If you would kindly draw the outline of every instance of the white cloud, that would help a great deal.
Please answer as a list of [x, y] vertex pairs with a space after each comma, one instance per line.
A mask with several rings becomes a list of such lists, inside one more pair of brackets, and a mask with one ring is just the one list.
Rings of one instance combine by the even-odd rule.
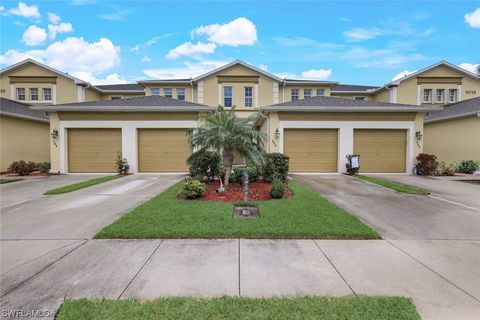
[[99, 78], [97, 77], [93, 74], [90, 72], [84, 71], [82, 72], [72, 72], [71, 75], [80, 79], [88, 82], [94, 85], [120, 84], [128, 83], [127, 82], [127, 81], [119, 76], [117, 73], [114, 73], [110, 74], [103, 78]]
[[198, 76], [217, 68], [222, 66], [228, 63], [228, 61], [203, 60], [193, 63], [187, 62], [183, 63], [183, 66], [177, 67], [169, 67], [165, 68], [149, 69], [143, 70], [143, 73], [150, 78], [165, 79], [187, 78], [194, 77]]
[[428, 36], [433, 34], [434, 32], [435, 34], [436, 29], [434, 28], [429, 28], [423, 31], [424, 32], [419, 33], [419, 36]]
[[130, 49], [131, 52], [135, 52], [138, 53], [140, 49], [140, 46], [138, 45], [136, 45]]
[[192, 31], [192, 35], [206, 35], [209, 41], [213, 42], [220, 45], [227, 45], [236, 47], [242, 45], [252, 45], [256, 43], [257, 39], [257, 32], [255, 24], [251, 21], [244, 17], [240, 17], [225, 24], [220, 24], [216, 23], [211, 25], [201, 26]]
[[84, 71], [93, 73], [93, 74], [107, 70], [119, 65], [120, 61], [120, 48], [116, 46], [108, 38], [101, 38], [99, 41], [90, 43], [81, 38], [74, 37], [70, 37], [60, 41], [56, 42], [41, 50], [20, 51], [12, 49], [0, 56], [0, 64], [14, 64], [27, 58], [31, 58], [57, 69], [71, 73]]
[[99, 15], [99, 17], [105, 20], [114, 21], [123, 21], [131, 12], [131, 10], [129, 9], [123, 9], [112, 13], [104, 14]]
[[480, 28], [480, 8], [477, 8], [472, 12], [465, 14], [464, 19], [466, 24], [467, 23], [470, 27], [475, 28]]
[[48, 25], [49, 38], [51, 39], [55, 39], [57, 34], [60, 33], [66, 33], [73, 32], [73, 28], [71, 23], [66, 23], [62, 22], [62, 23], [55, 25]]
[[0, 11], [4, 11], [5, 9], [6, 8], [2, 5], [0, 5]]
[[264, 64], [260, 64], [259, 66], [259, 70], [260, 69], [264, 71], [267, 71], [268, 67], [268, 66]]
[[394, 46], [371, 50], [364, 47], [353, 47], [344, 52], [339, 53], [337, 57], [351, 62], [354, 67], [363, 68], [395, 68], [403, 64], [414, 61], [420, 61], [426, 59], [424, 55], [414, 52], [403, 52]]
[[53, 13], [48, 12], [50, 13], [48, 13], [48, 18], [50, 22], [50, 23], [54, 24], [58, 24], [61, 20], [61, 19], [57, 14]]
[[181, 56], [186, 56], [193, 57], [198, 56], [202, 54], [210, 54], [214, 53], [216, 48], [216, 44], [212, 43], [206, 43], [198, 42], [196, 45], [191, 42], [186, 42], [170, 50], [166, 56], [166, 58], [171, 59], [175, 59]]
[[153, 60], [148, 56], [143, 56], [141, 60], [143, 62], [150, 62]]
[[417, 70], [409, 71], [410, 70], [405, 70], [401, 72], [396, 75], [392, 78], [392, 81], [395, 81], [405, 77], [413, 73], [417, 72]]
[[348, 30], [343, 33], [347, 40], [352, 41], [356, 41], [367, 40], [372, 39], [383, 34], [383, 33], [380, 29], [376, 28], [353, 28]]
[[311, 70], [307, 70], [301, 73], [302, 78], [307, 79], [320, 79], [318, 80], [326, 79], [330, 77], [332, 73], [332, 69], [309, 69]]
[[28, 6], [27, 4], [23, 2], [19, 2], [17, 8], [13, 8], [9, 10], [10, 13], [14, 15], [21, 16], [27, 18], [34, 18], [39, 19], [41, 16], [37, 6], [35, 5]]
[[46, 30], [42, 28], [40, 28], [35, 25], [32, 25], [27, 28], [23, 34], [22, 38], [22, 42], [29, 46], [33, 46], [38, 45], [42, 43], [46, 40], [47, 36]]
[[141, 49], [149, 47], [157, 43], [158, 41], [158, 40], [172, 36], [175, 33], [167, 33], [157, 36], [155, 36], [151, 38], [144, 43], [135, 45], [135, 46], [130, 49], [130, 51], [138, 53]]
[[478, 68], [480, 64], [462, 63], [458, 66], [472, 73], [477, 74], [478, 72]]

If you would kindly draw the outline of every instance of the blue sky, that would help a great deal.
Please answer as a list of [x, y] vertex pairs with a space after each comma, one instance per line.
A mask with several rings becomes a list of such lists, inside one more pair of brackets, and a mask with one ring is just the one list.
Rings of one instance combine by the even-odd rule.
[[336, 1], [279, 1], [254, 2], [212, 1], [171, 2], [165, 1], [106, 1], [84, 0], [62, 1], [26, 1], [2, 1], [0, 6], [1, 30], [0, 63], [2, 67], [29, 57], [33, 58], [93, 83], [132, 82], [141, 79], [183, 77], [195, 76], [235, 59], [240, 59], [280, 76], [333, 80], [346, 83], [380, 85], [390, 81], [396, 74], [418, 70], [443, 59], [471, 70], [480, 60], [480, 1], [394, 1]]

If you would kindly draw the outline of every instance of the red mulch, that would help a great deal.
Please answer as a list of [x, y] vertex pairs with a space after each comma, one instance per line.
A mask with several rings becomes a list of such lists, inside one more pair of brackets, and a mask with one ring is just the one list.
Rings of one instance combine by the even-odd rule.
[[[213, 201], [234, 202], [243, 201], [243, 188], [241, 183], [230, 183], [229, 190], [221, 194], [216, 192], [219, 186], [218, 182], [214, 182], [206, 185], [206, 189], [203, 195], [199, 200], [202, 201]], [[250, 182], [249, 185], [249, 201], [267, 200], [271, 199], [269, 194], [271, 185], [271, 183], [265, 182]], [[284, 196], [284, 198], [290, 198], [293, 194], [292, 190], [286, 186]]]

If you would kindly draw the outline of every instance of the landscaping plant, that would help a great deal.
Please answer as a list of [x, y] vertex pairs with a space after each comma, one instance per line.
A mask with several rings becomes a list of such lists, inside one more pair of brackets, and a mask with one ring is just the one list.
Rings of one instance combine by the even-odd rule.
[[439, 164], [435, 155], [426, 154], [422, 153], [423, 154], [419, 154], [416, 158], [416, 164], [415, 169], [417, 174], [420, 175], [434, 175], [436, 172], [437, 168]]
[[354, 157], [358, 157], [358, 159], [360, 159], [360, 155], [356, 154], [349, 154], [345, 157], [347, 158], [346, 169], [349, 174], [353, 175], [358, 173], [360, 168], [359, 166], [355, 168], [353, 167], [352, 166], [352, 158]]
[[40, 173], [49, 173], [51, 166], [50, 162], [43, 161], [45, 162], [38, 163], [37, 166], [39, 169]]
[[7, 169], [9, 172], [17, 174], [21, 176], [24, 175], [28, 175], [35, 171], [36, 167], [35, 163], [31, 161], [27, 162], [23, 160], [19, 160], [21, 161], [13, 161]]
[[203, 150], [197, 153], [193, 153], [187, 160], [187, 164], [189, 165], [190, 177], [198, 177], [202, 178], [206, 177], [210, 180], [219, 175], [221, 167], [221, 157], [219, 152], [207, 150]]
[[203, 194], [205, 191], [205, 184], [202, 182], [198, 180], [194, 179], [188, 179], [190, 180], [186, 180], [183, 184], [181, 193], [185, 196], [186, 199], [193, 199], [200, 198]]
[[289, 169], [289, 157], [281, 153], [266, 153], [265, 163], [262, 174], [265, 181], [271, 181], [275, 178], [277, 178], [283, 182], [285, 182], [287, 178]]
[[222, 158], [224, 175], [224, 189], [228, 192], [229, 178], [232, 170], [235, 157], [235, 152], [246, 158], [248, 162], [257, 165], [263, 165], [264, 161], [264, 155], [263, 146], [265, 139], [265, 134], [255, 130], [255, 125], [258, 115], [252, 115], [246, 118], [237, 117], [235, 111], [235, 106], [228, 110], [223, 109], [220, 105], [217, 110], [212, 114], [203, 114], [198, 116], [198, 120], [203, 124], [198, 127], [188, 130], [189, 141], [193, 149], [197, 150], [194, 154], [205, 152], [207, 150], [219, 150]]
[[463, 160], [454, 164], [454, 167], [457, 172], [462, 173], [471, 174], [478, 170], [480, 166], [480, 162], [479, 161], [469, 160]]
[[122, 158], [121, 152], [120, 154], [118, 151], [116, 161], [117, 172], [121, 175], [125, 175], [128, 174], [130, 168], [128, 162], [126, 158]]
[[270, 192], [270, 194], [271, 198], [275, 199], [279, 199], [283, 198], [284, 192], [284, 184], [280, 179], [276, 178], [272, 181]]

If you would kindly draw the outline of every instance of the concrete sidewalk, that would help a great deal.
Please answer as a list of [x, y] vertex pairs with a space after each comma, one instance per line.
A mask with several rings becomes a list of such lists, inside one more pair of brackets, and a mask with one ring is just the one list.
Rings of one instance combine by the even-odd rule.
[[[423, 319], [477, 319], [480, 312], [480, 241], [400, 240], [391, 241], [381, 240], [258, 240], [236, 239], [214, 240], [85, 240], [69, 243], [48, 253], [48, 247], [55, 248], [55, 243], [46, 243], [44, 252], [34, 260], [21, 259], [11, 263], [1, 278], [2, 295], [1, 309], [40, 309], [55, 312], [65, 299], [84, 297], [103, 297], [111, 299], [137, 298], [142, 299], [151, 299], [163, 296], [284, 296], [325, 295], [340, 296], [352, 294], [409, 296], [413, 299]], [[29, 240], [2, 241], [2, 259], [8, 259], [10, 255], [28, 248]], [[30, 264], [43, 262], [44, 268], [20, 283], [15, 282]]]

